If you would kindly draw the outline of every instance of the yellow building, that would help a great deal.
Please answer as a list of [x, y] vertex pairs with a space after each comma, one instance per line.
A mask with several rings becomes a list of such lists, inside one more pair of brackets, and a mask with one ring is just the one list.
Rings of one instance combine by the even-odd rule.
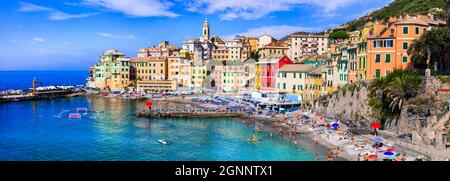
[[258, 50], [259, 39], [254, 37], [248, 37], [248, 42], [251, 48], [251, 52], [257, 52]]
[[183, 50], [185, 49], [181, 50], [180, 49], [180, 54], [182, 58], [189, 60], [194, 60], [195, 54], [195, 52], [191, 52], [187, 50]]
[[318, 67], [317, 65], [307, 64], [287, 64], [280, 68], [277, 73], [277, 91], [286, 93], [297, 94], [301, 95], [302, 100], [311, 100], [321, 95], [322, 93], [322, 67]]
[[305, 91], [303, 98], [307, 100], [313, 100], [321, 96], [322, 94], [322, 69], [323, 68], [319, 67], [306, 74]]
[[373, 28], [373, 23], [371, 22], [367, 22], [360, 33], [360, 35], [356, 43], [357, 43], [357, 81], [366, 80], [367, 74], [367, 38], [369, 37], [370, 33], [370, 32]]
[[131, 58], [132, 74], [132, 79], [139, 80], [167, 80], [168, 76], [168, 59], [165, 57], [139, 57], [137, 58]]
[[254, 89], [256, 90], [260, 90], [261, 86], [261, 79], [260, 81], [261, 75], [261, 71], [260, 66], [261, 66], [260, 64], [256, 64], [255, 75], [255, 85]]
[[203, 84], [205, 79], [206, 79], [207, 73], [207, 66], [197, 66], [193, 65], [195, 66], [191, 66], [191, 77], [192, 75], [191, 83], [190, 87], [195, 89], [199, 89], [203, 88]]

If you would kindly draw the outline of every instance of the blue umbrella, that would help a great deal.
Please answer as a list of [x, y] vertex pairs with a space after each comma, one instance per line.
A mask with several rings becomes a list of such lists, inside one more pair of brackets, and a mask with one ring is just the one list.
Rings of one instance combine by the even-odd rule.
[[376, 137], [371, 140], [378, 143], [382, 143], [383, 141], [383, 139], [379, 137]]
[[392, 152], [384, 152], [384, 155], [389, 156], [391, 156], [395, 154]]
[[339, 127], [339, 124], [335, 123], [331, 125], [333, 126], [332, 127], [336, 129]]

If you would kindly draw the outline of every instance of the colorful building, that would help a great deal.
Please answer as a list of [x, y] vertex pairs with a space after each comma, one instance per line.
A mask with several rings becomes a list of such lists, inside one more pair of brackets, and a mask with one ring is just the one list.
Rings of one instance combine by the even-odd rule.
[[285, 56], [280, 59], [263, 59], [256, 63], [259, 67], [259, 78], [260, 84], [259, 82], [260, 87], [260, 91], [265, 92], [276, 92], [277, 90], [276, 83], [276, 79], [277, 75], [276, 74], [279, 68], [280, 68], [287, 64], [293, 64], [292, 60], [291, 60], [286, 56]]
[[286, 64], [278, 70], [277, 77], [277, 91], [287, 93], [297, 94], [301, 95], [301, 98], [309, 98], [316, 97], [311, 94], [321, 95], [321, 92], [316, 92], [314, 91], [322, 88], [321, 74], [318, 78], [315, 72], [317, 69], [321, 69], [321, 66], [316, 65], [312, 64]]
[[367, 80], [383, 77], [387, 75], [395, 69], [411, 70], [414, 69], [413, 64], [411, 61], [411, 57], [407, 54], [407, 51], [410, 46], [415, 40], [420, 38], [424, 33], [434, 27], [440, 27], [445, 26], [445, 22], [434, 19], [434, 17], [431, 13], [429, 16], [419, 15], [412, 16], [406, 15], [399, 17], [391, 17], [389, 20], [390, 23], [384, 24], [375, 24], [372, 36], [368, 38], [368, 61]]
[[364, 25], [364, 26], [360, 32], [360, 36], [357, 42], [357, 69], [357, 81], [359, 81], [366, 80], [367, 74], [367, 39], [370, 35], [370, 31], [371, 32], [373, 28], [373, 22], [369, 22]]
[[328, 49], [328, 34], [323, 35], [317, 34], [313, 34], [297, 35], [295, 34], [290, 37], [289, 44], [289, 54], [291, 59], [295, 62], [297, 62], [301, 60], [306, 56], [323, 55], [327, 53]]
[[262, 59], [279, 59], [283, 57], [288, 54], [289, 47], [285, 44], [281, 42], [272, 42], [262, 47], [260, 47], [259, 50], [259, 58]]
[[100, 90], [117, 91], [122, 91], [126, 89], [130, 83], [130, 60], [127, 58], [125, 58], [125, 55], [117, 50], [108, 50], [103, 53], [100, 57], [100, 61], [93, 66], [93, 84], [95, 88], [99, 88]]

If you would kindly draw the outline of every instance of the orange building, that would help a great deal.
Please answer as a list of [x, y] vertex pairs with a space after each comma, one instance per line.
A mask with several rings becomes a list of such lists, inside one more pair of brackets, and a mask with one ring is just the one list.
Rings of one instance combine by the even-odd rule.
[[368, 38], [367, 45], [367, 55], [368, 59], [367, 72], [367, 79], [369, 80], [386, 76], [395, 69], [402, 69], [404, 70], [413, 69], [413, 65], [410, 58], [407, 53], [409, 46], [425, 32], [429, 29], [429, 24], [424, 20], [416, 18], [411, 18], [403, 20], [390, 24], [375, 24], [372, 32], [372, 36]]

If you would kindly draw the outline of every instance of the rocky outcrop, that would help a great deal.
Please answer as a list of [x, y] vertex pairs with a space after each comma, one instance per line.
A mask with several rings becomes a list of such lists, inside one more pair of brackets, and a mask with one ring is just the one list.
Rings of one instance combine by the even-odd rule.
[[368, 104], [368, 82], [359, 82], [354, 84], [348, 85], [331, 94], [322, 97], [314, 101], [312, 107], [313, 110], [323, 114], [347, 121], [351, 126], [360, 127], [364, 127], [369, 125], [371, 119], [370, 117], [371, 113], [370, 108]]
[[[442, 144], [446, 144], [443, 139], [443, 135], [449, 135], [449, 128], [450, 110], [449, 106], [450, 100], [450, 93], [441, 90], [450, 87], [448, 84], [443, 83], [438, 79], [434, 77], [429, 77], [424, 79], [418, 95], [412, 99], [406, 102], [397, 121], [386, 121], [384, 128], [388, 131], [394, 133], [400, 138], [406, 139], [420, 145], [432, 145], [436, 147], [443, 148]], [[348, 85], [329, 95], [324, 96], [314, 101], [311, 109], [320, 113], [337, 118], [341, 120], [347, 120], [350, 126], [361, 127], [368, 127], [371, 122], [375, 120], [371, 111], [368, 100], [368, 82], [359, 82], [354, 84]]]

